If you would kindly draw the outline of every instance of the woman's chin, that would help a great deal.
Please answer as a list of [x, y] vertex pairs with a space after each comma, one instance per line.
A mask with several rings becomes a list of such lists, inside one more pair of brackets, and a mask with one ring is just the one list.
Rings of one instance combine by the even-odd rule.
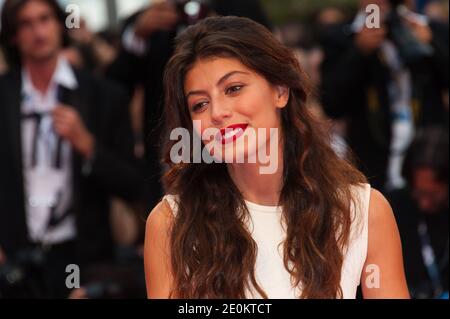
[[[211, 157], [217, 162], [233, 164], [255, 163], [258, 162], [258, 156], [265, 155], [267, 151], [263, 150], [263, 146], [266, 146], [268, 143], [267, 137], [261, 141], [256, 140], [258, 139], [247, 137], [245, 133], [243, 136], [232, 142], [224, 144], [219, 141], [215, 140], [209, 142], [206, 147]], [[260, 155], [259, 152], [265, 153]]]

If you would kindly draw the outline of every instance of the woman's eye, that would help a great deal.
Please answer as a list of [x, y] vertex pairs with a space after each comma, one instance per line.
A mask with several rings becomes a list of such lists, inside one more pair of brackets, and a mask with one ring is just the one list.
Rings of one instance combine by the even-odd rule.
[[194, 112], [198, 112], [202, 110], [208, 103], [209, 102], [202, 102], [197, 104], [196, 104], [192, 107], [192, 111]]
[[237, 86], [233, 86], [227, 89], [226, 92], [227, 96], [229, 94], [233, 94], [237, 93], [242, 90], [243, 86], [241, 85]]

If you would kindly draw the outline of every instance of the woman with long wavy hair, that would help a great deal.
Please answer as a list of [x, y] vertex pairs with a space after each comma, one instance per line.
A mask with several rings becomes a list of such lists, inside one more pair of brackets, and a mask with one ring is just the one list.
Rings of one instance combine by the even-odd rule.
[[[391, 208], [383, 196], [371, 188], [366, 179], [352, 164], [336, 155], [331, 146], [325, 126], [310, 114], [306, 105], [310, 90], [301, 67], [291, 51], [285, 47], [264, 27], [248, 19], [233, 17], [213, 17], [189, 28], [176, 39], [176, 52], [167, 66], [165, 77], [165, 125], [168, 133], [181, 128], [201, 140], [203, 160], [198, 161], [194, 138], [184, 150], [183, 161], [178, 161], [179, 141], [171, 134], [165, 137], [164, 161], [168, 168], [164, 181], [167, 194], [151, 213], [147, 221], [145, 253], [148, 298], [355, 298], [359, 283], [365, 298], [409, 298], [404, 275], [400, 239]], [[275, 163], [270, 171], [265, 170], [267, 162], [253, 155], [262, 151]]]

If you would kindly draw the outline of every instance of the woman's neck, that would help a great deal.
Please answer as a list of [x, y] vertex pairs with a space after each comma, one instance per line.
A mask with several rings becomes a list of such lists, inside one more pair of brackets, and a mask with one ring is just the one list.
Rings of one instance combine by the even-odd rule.
[[261, 168], [266, 167], [268, 164], [255, 163], [233, 164], [228, 164], [228, 169], [230, 176], [241, 193], [246, 200], [259, 205], [268, 206], [278, 206], [283, 183], [283, 149], [281, 145], [283, 143], [279, 143], [277, 158], [278, 164], [274, 173], [272, 174], [261, 174]]

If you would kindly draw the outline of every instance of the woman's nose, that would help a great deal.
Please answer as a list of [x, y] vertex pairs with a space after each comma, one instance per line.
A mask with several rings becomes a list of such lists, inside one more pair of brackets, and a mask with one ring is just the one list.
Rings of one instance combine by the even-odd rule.
[[212, 122], [214, 125], [218, 125], [222, 124], [225, 120], [231, 117], [232, 113], [230, 109], [224, 105], [222, 104], [215, 103], [211, 108], [211, 118]]

